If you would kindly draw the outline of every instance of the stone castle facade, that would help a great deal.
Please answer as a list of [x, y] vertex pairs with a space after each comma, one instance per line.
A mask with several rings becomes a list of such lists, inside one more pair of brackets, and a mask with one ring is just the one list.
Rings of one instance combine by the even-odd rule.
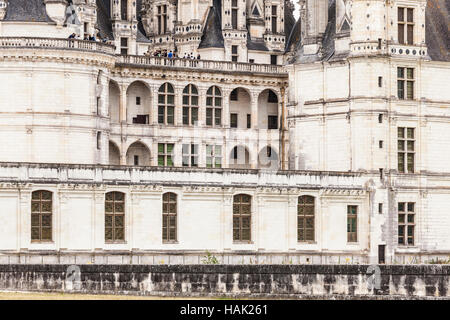
[[446, 207], [450, 204], [450, 110], [448, 18], [448, 0], [299, 0], [300, 17], [296, 22], [290, 0], [71, 0], [2, 0], [0, 8], [0, 263], [72, 263], [199, 264], [208, 251], [223, 263], [327, 264], [360, 263], [422, 263], [450, 259], [450, 216]]

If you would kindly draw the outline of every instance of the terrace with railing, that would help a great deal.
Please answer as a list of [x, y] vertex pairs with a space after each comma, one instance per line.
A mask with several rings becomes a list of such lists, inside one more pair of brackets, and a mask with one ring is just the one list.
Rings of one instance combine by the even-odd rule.
[[227, 61], [201, 60], [193, 59], [168, 58], [164, 57], [139, 56], [132, 55], [118, 55], [117, 65], [126, 66], [151, 67], [159, 67], [178, 68], [198, 70], [229, 72], [238, 72], [258, 74], [270, 74], [274, 76], [288, 76], [283, 66], [277, 65], [243, 63]]
[[[263, 74], [281, 77], [287, 77], [287, 73], [284, 67], [280, 65], [245, 63], [226, 61], [187, 59], [146, 56], [131, 55], [116, 55], [116, 62], [117, 66], [134, 66], [142, 68], [162, 68], [185, 69], [201, 71], [211, 71], [259, 74]], [[115, 55], [115, 46], [110, 44], [99, 42], [74, 39], [26, 37], [0, 37], [0, 49], [5, 48], [21, 48], [54, 49], [86, 51], [98, 52], [111, 55]]]

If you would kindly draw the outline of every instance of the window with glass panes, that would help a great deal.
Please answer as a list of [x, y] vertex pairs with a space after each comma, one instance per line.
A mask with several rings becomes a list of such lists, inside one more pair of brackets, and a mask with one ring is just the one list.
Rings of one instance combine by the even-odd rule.
[[415, 128], [410, 128], [398, 127], [398, 171], [401, 173], [414, 173], [415, 169]]
[[109, 242], [118, 241], [125, 241], [125, 194], [120, 192], [110, 192], [105, 195], [105, 241]]
[[31, 240], [35, 242], [46, 241], [52, 241], [52, 192], [46, 191], [36, 191], [32, 193], [31, 208]]
[[238, 27], [238, 0], [232, 0], [231, 21], [232, 27], [233, 29], [237, 29]]
[[184, 88], [183, 93], [183, 125], [195, 125], [198, 120], [198, 101], [199, 97], [197, 88], [191, 84]]
[[298, 241], [314, 241], [315, 209], [315, 198], [311, 196], [302, 196], [298, 198]]
[[358, 207], [353, 205], [349, 205], [348, 207], [347, 205], [347, 241], [350, 242], [357, 242], [357, 219]]
[[398, 81], [397, 79], [398, 87], [398, 98], [404, 100], [410, 100], [414, 99], [414, 81], [415, 83], [414, 74], [414, 68], [397, 67], [398, 75]]
[[214, 87], [209, 88], [206, 95], [206, 126], [221, 126], [222, 122], [222, 94], [220, 90], [217, 86], [212, 86]]
[[182, 147], [182, 165], [185, 167], [198, 167], [198, 145], [196, 144], [183, 144]]
[[402, 202], [398, 204], [398, 245], [414, 245], [415, 218], [415, 203], [410, 203]]
[[222, 166], [222, 146], [218, 145], [206, 145], [206, 167], [209, 168], [221, 168]]
[[163, 204], [162, 213], [163, 211], [162, 236], [163, 242], [173, 242], [177, 241], [177, 195], [173, 193], [165, 193], [163, 196]]
[[414, 9], [410, 8], [398, 7], [398, 42], [401, 44], [405, 44], [414, 45]]
[[272, 21], [272, 33], [276, 33], [278, 32], [277, 27], [277, 6], [273, 5], [272, 8], [271, 23]]
[[158, 94], [158, 124], [174, 124], [175, 100], [175, 95], [173, 86], [168, 83], [164, 83], [160, 88]]
[[239, 194], [234, 196], [233, 207], [233, 241], [251, 241], [251, 196], [243, 194]]
[[173, 154], [174, 144], [164, 144], [160, 143], [159, 145], [158, 143], [158, 166], [169, 166], [169, 167], [174, 165], [173, 160]]

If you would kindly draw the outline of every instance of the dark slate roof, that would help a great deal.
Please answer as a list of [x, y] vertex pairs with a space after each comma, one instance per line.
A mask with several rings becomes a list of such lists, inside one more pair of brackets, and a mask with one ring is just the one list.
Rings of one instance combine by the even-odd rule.
[[[284, 20], [284, 31], [286, 36], [286, 40], [288, 40], [288, 38], [291, 34], [296, 24], [296, 20], [293, 14], [293, 11], [289, 9], [293, 5], [291, 1], [292, 0], [285, 0]], [[286, 41], [286, 48], [285, 46], [286, 49], [288, 45], [288, 41]]]
[[224, 40], [222, 32], [222, 27], [221, 16], [222, 12], [221, 7], [221, 0], [213, 0], [213, 5], [210, 9], [205, 26], [202, 37], [201, 42], [198, 49], [207, 48], [213, 48], [211, 47], [220, 48], [224, 48]]
[[285, 52], [292, 52], [298, 50], [301, 44], [301, 21], [299, 18], [293, 27], [290, 33], [286, 33], [287, 37]]
[[428, 48], [428, 53], [432, 60], [443, 61], [450, 61], [450, 37], [448, 28], [450, 5], [450, 0], [428, 0], [426, 14], [426, 41]]
[[264, 40], [263, 39], [259, 40], [252, 40], [250, 36], [250, 34], [248, 34], [247, 39], [247, 48], [248, 50], [261, 51], [269, 51], [269, 50], [264, 42]]
[[335, 0], [331, 0], [329, 3], [328, 19], [328, 23], [325, 32], [324, 38], [322, 44], [322, 60], [328, 60], [334, 55], [335, 49], [336, 26], [336, 4]]
[[110, 40], [114, 40], [114, 37], [112, 29], [111, 13], [110, 11], [111, 7], [110, 0], [97, 0], [97, 25], [99, 29], [100, 36], [103, 38], [109, 39]]
[[43, 0], [10, 0], [8, 3], [6, 14], [4, 21], [16, 21], [39, 22], [54, 22], [47, 16], [45, 5]]

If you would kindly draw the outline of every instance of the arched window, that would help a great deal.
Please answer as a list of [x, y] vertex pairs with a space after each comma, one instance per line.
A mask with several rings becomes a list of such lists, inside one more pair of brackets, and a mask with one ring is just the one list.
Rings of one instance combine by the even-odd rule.
[[173, 86], [169, 83], [165, 83], [160, 87], [158, 95], [158, 124], [174, 124], [175, 101], [175, 95]]
[[125, 194], [120, 192], [108, 192], [105, 197], [105, 239], [107, 242], [120, 241], [125, 241]]
[[184, 88], [183, 93], [183, 125], [195, 125], [198, 120], [198, 90], [194, 85], [190, 84]]
[[36, 191], [32, 193], [31, 210], [31, 240], [36, 242], [45, 241], [52, 241], [52, 192], [48, 191]]
[[311, 196], [301, 196], [298, 200], [298, 241], [314, 241], [315, 211], [315, 198]]
[[239, 194], [234, 196], [233, 207], [233, 241], [251, 241], [251, 196], [243, 194]]
[[206, 102], [206, 126], [221, 126], [222, 122], [222, 94], [220, 90], [217, 86], [213, 86], [208, 89], [207, 93]]
[[165, 193], [163, 196], [163, 210], [162, 208], [163, 213], [162, 236], [163, 242], [173, 242], [177, 241], [177, 195], [173, 193]]

